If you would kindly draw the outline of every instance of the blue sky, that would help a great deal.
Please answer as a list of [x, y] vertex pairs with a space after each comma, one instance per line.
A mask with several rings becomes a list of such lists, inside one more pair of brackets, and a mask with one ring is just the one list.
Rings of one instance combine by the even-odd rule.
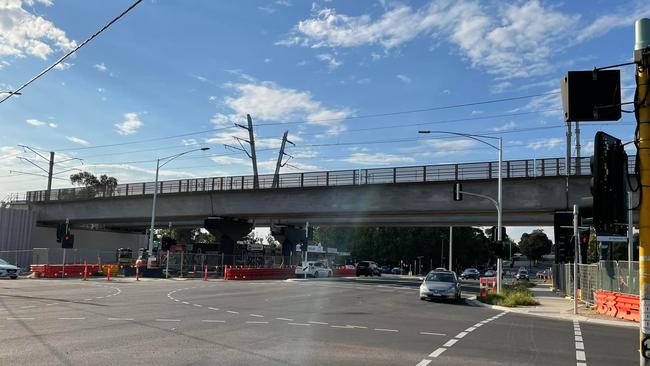
[[[565, 133], [560, 113], [559, 78], [567, 71], [630, 61], [634, 41], [633, 20], [650, 14], [650, 5], [642, 1], [450, 1], [161, 1], [145, 0], [123, 19], [79, 51], [63, 65], [25, 89], [22, 96], [0, 103], [0, 199], [11, 192], [45, 188], [45, 178], [11, 174], [10, 170], [39, 173], [38, 169], [15, 157], [38, 158], [17, 146], [22, 143], [44, 152], [55, 151], [60, 158], [83, 157], [83, 169], [113, 175], [121, 182], [152, 180], [155, 166], [150, 160], [206, 145], [212, 150], [177, 159], [161, 172], [162, 179], [251, 174], [250, 161], [241, 153], [224, 149], [242, 129], [232, 128], [232, 122], [245, 123], [245, 114], [250, 112], [256, 125], [261, 172], [272, 172], [283, 130], [288, 129], [295, 146], [286, 151], [295, 157], [284, 172], [492, 160], [497, 154], [475, 142], [440, 136], [417, 136], [418, 128], [474, 133], [487, 133], [504, 136], [505, 160], [563, 156]], [[130, 5], [131, 1], [0, 0], [0, 90], [15, 89]], [[632, 118], [628, 115], [615, 124], [582, 124], [582, 146], [589, 152], [595, 131], [602, 129], [629, 141], [633, 134]], [[545, 93], [549, 95], [477, 106], [367, 118], [363, 116]], [[633, 96], [633, 68], [622, 68], [624, 101]], [[141, 140], [179, 135], [191, 135], [147, 142]], [[378, 144], [371, 141], [408, 139], [408, 141]], [[98, 144], [129, 144], [99, 148]], [[53, 186], [68, 186], [64, 178]]]

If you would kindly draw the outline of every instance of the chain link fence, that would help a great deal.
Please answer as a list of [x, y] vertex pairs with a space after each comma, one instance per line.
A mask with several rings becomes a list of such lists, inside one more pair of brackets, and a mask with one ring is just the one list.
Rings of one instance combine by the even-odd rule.
[[[638, 270], [639, 266], [638, 262], [618, 261], [603, 261], [593, 264], [578, 264], [578, 287], [581, 301], [594, 305], [594, 291], [601, 290], [611, 292], [634, 295], [639, 296]], [[573, 292], [573, 264], [557, 264], [553, 266], [553, 283], [555, 289], [570, 296]]]

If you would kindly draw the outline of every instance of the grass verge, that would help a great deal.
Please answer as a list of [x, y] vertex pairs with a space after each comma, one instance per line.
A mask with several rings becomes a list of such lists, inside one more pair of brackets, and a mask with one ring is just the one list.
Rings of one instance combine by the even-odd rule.
[[523, 282], [512, 286], [505, 285], [500, 293], [490, 294], [484, 297], [479, 296], [477, 299], [482, 302], [493, 305], [509, 307], [523, 306], [538, 305], [538, 304], [529, 288], [535, 285], [528, 282]]

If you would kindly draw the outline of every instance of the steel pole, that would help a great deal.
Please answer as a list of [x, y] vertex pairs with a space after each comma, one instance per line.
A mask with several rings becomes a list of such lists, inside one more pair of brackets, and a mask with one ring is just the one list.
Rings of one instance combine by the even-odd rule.
[[50, 200], [53, 175], [54, 163], [55, 152], [50, 152], [50, 156], [48, 173], [47, 192], [46, 196], [46, 200]]
[[[497, 228], [497, 239], [501, 246], [503, 238], [502, 237], [502, 182], [503, 174], [502, 169], [503, 169], [502, 165], [503, 154], [502, 139], [503, 138], [499, 137], [498, 154], [498, 184], [497, 213], [498, 217]], [[497, 292], [501, 292], [502, 282], [502, 259], [499, 257], [497, 260]]]
[[[650, 63], [650, 57], [647, 53], [643, 57], [643, 62], [636, 67], [637, 79], [637, 90], [635, 103], [638, 117], [638, 146], [640, 171], [639, 175], [641, 192], [640, 197], [645, 198], [640, 202], [639, 213], [639, 265], [640, 319], [640, 365], [650, 365], [650, 360], [645, 348], [650, 347], [650, 240], [650, 116], [650, 105], [648, 96], [650, 79], [648, 67]], [[635, 51], [650, 49], [650, 19], [645, 18], [635, 21]], [[640, 100], [643, 95], [644, 100]]]
[[634, 232], [633, 209], [634, 205], [632, 201], [633, 201], [633, 193], [628, 191], [628, 288], [632, 288], [632, 282], [633, 278], [632, 273], [633, 249], [633, 240], [634, 242], [633, 236]]
[[450, 271], [453, 271], [452, 266], [453, 265], [452, 258], [453, 237], [453, 226], [450, 226], [449, 237], [449, 267], [448, 267]]
[[573, 310], [574, 314], [578, 314], [577, 291], [577, 281], [578, 273], [577, 269], [578, 263], [578, 253], [580, 249], [579, 244], [578, 214], [578, 206], [574, 204], [573, 209], [573, 218], [574, 240], [574, 257], [573, 280], [573, 302], [574, 308]]
[[567, 122], [566, 141], [565, 171], [566, 180], [565, 185], [565, 198], [567, 210], [569, 207], [569, 180], [571, 168], [571, 138], [572, 134], [571, 127], [571, 122]]
[[148, 249], [148, 254], [147, 267], [151, 269], [151, 263], [153, 255], [154, 232], [157, 197], [160, 160], [161, 159], [157, 159], [157, 163], [155, 179], [152, 208], [150, 228], [149, 236]]

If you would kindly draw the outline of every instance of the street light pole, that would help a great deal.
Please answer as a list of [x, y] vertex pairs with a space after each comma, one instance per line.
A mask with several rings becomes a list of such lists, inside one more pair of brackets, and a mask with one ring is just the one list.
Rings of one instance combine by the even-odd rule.
[[[210, 149], [208, 146], [203, 148], [195, 149], [187, 151], [174, 155], [162, 158], [158, 158], [157, 161], [154, 188], [152, 207], [151, 220], [150, 225], [148, 247], [148, 252], [147, 267], [151, 268], [153, 257], [154, 232], [155, 228], [155, 221], [157, 198], [158, 189], [159, 169], [163, 166], [175, 159], [181, 156], [192, 152], [199, 151], [205, 151]], [[161, 160], [166, 160], [161, 166], [160, 162]]]

